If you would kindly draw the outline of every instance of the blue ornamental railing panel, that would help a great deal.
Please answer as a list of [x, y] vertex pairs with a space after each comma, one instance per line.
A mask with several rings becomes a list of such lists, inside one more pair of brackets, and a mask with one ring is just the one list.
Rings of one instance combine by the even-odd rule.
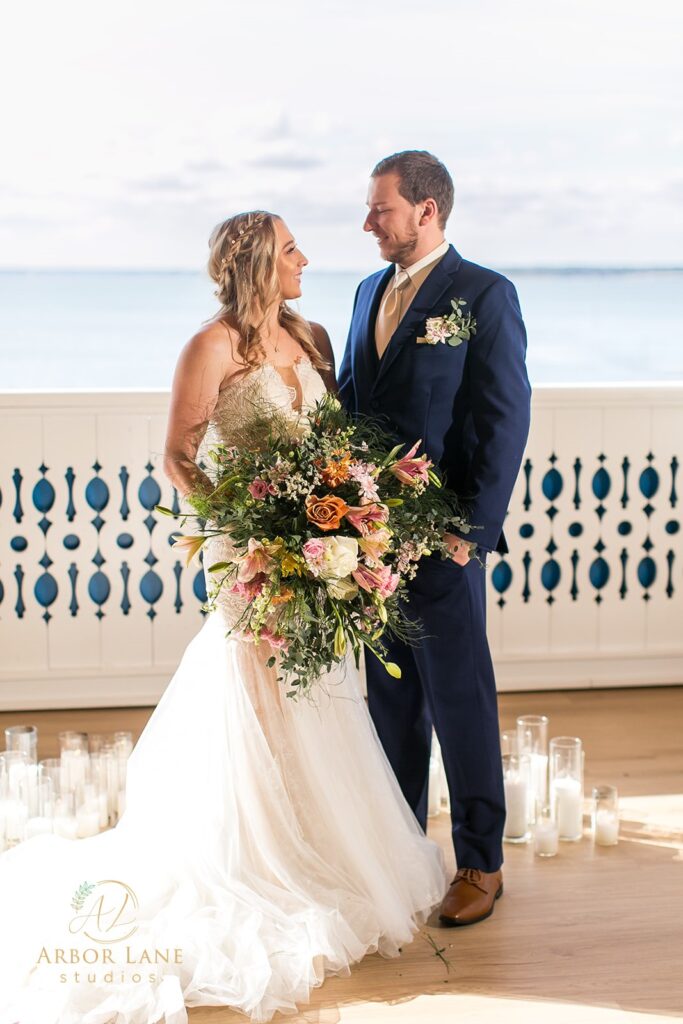
[[[180, 511], [178, 495], [161, 472], [168, 392], [111, 392], [7, 393], [0, 396], [3, 444], [0, 453], [0, 708], [137, 704], [158, 700], [187, 644], [203, 624], [204, 580], [200, 564], [186, 567], [171, 546], [179, 525], [153, 511], [158, 503]], [[510, 553], [490, 557], [488, 569], [489, 634], [501, 689], [673, 682], [683, 677], [683, 563], [679, 501], [683, 432], [683, 387], [673, 385], [536, 388], [531, 433], [505, 524]]]

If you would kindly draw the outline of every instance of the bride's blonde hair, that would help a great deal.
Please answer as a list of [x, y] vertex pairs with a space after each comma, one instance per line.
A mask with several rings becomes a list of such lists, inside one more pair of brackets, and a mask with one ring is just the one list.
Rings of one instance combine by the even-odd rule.
[[274, 222], [281, 219], [272, 213], [256, 210], [237, 214], [215, 226], [209, 240], [210, 253], [208, 263], [208, 273], [217, 286], [215, 294], [222, 306], [216, 319], [228, 319], [239, 333], [238, 353], [248, 368], [254, 368], [267, 358], [262, 343], [260, 331], [265, 321], [266, 312], [274, 304], [279, 304], [278, 323], [299, 343], [316, 368], [326, 369], [329, 365], [320, 354], [307, 321], [288, 306], [282, 298], [276, 264], [277, 254], [277, 239]]

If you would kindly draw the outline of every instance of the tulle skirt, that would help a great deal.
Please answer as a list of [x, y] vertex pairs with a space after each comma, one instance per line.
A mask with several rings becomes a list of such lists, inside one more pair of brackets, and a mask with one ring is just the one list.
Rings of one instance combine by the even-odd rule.
[[268, 648], [227, 637], [221, 618], [213, 612], [190, 644], [129, 759], [125, 811], [116, 827], [95, 837], [73, 841], [50, 834], [34, 837], [0, 855], [0, 1024], [154, 1024], [181, 1024], [187, 1020], [186, 1006], [223, 1005], [238, 1009], [256, 1022], [268, 1021], [276, 1011], [293, 1014], [328, 974], [345, 975], [367, 952], [393, 958], [413, 936], [449, 887], [443, 853], [423, 832], [404, 799], [377, 736], [353, 664], [317, 683], [311, 702], [290, 700], [266, 663]]

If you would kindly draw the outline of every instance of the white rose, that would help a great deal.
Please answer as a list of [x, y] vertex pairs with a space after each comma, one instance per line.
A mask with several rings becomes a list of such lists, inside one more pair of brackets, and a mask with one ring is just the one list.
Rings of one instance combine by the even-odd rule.
[[358, 542], [355, 538], [340, 536], [331, 536], [322, 539], [325, 548], [322, 560], [321, 576], [325, 579], [335, 578], [340, 579], [349, 575], [357, 568], [359, 551]]

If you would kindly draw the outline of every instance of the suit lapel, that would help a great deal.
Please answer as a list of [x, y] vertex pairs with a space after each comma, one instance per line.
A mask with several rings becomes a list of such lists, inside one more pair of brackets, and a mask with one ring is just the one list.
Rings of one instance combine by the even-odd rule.
[[[422, 284], [392, 337], [379, 363], [379, 367], [374, 386], [379, 386], [404, 345], [410, 339], [419, 331], [428, 317], [438, 314], [437, 309], [442, 304], [453, 284], [453, 277], [461, 262], [461, 257], [452, 245]], [[373, 321], [372, 344], [374, 349], [374, 319]]]

